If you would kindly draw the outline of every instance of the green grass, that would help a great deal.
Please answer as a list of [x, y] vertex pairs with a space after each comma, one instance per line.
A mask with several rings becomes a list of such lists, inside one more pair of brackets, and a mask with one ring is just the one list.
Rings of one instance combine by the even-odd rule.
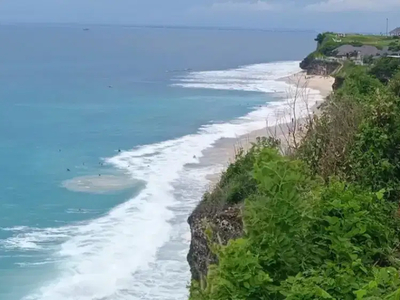
[[[325, 38], [321, 46], [323, 46], [328, 43], [343, 44], [358, 44], [375, 46], [378, 48], [382, 48], [389, 45], [393, 42], [399, 42], [399, 40], [392, 37], [383, 36], [377, 35], [370, 35], [352, 34], [348, 34], [344, 37], [340, 37], [338, 38], [336, 34], [328, 33]], [[334, 39], [342, 41], [339, 43], [335, 42]]]
[[[317, 52], [329, 56], [333, 50], [343, 45], [351, 45], [356, 46], [369, 45], [377, 47], [379, 49], [383, 49], [383, 47], [398, 46], [400, 47], [400, 39], [385, 36], [375, 35], [348, 34], [344, 37], [337, 37], [337, 34], [333, 33], [324, 33], [324, 38], [321, 44], [318, 45]], [[341, 42], [337, 42], [338, 39]]]
[[357, 68], [360, 69], [365, 69], [368, 67], [364, 66], [355, 66], [353, 62], [351, 61], [345, 61], [340, 69], [336, 73], [332, 74], [332, 76], [337, 77], [345, 78], [349, 73], [355, 71], [353, 70]]

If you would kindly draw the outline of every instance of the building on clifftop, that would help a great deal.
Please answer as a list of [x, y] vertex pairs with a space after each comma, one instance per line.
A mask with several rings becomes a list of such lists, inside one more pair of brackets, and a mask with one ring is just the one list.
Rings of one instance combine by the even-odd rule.
[[397, 28], [389, 32], [391, 33], [388, 33], [392, 36], [400, 36], [400, 27], [397, 27]]

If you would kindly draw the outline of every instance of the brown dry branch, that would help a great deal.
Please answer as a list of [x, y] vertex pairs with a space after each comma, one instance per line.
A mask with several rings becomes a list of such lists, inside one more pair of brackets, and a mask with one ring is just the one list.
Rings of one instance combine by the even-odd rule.
[[362, 106], [353, 99], [334, 95], [328, 101], [323, 113], [320, 117], [314, 119], [312, 126], [308, 126], [308, 130], [303, 143], [300, 148], [299, 154], [311, 167], [314, 172], [319, 174], [326, 180], [331, 176], [335, 174], [340, 176], [348, 172], [344, 171], [348, 168], [349, 154], [350, 149], [353, 144], [363, 113]]
[[[306, 129], [312, 127], [314, 120], [313, 113], [310, 104], [309, 97], [308, 80], [302, 78], [302, 74], [297, 74], [289, 79], [290, 86], [286, 93], [287, 104], [285, 108], [282, 112], [276, 111], [275, 114], [277, 122], [277, 126], [274, 128], [278, 128], [279, 132], [279, 137], [282, 142], [283, 154], [292, 155], [299, 147], [303, 138], [306, 134]], [[279, 138], [276, 134], [274, 137]], [[304, 108], [301, 111], [300, 108]]]

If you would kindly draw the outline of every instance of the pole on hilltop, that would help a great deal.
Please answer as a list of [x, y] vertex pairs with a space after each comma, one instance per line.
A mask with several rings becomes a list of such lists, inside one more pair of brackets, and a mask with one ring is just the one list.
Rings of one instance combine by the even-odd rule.
[[388, 31], [389, 20], [387, 17], [386, 20], [386, 36], [390, 35], [388, 33]]

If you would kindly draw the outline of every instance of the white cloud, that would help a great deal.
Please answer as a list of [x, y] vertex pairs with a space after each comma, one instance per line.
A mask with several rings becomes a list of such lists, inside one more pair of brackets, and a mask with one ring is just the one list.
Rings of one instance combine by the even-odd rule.
[[400, 0], [328, 0], [306, 6], [305, 9], [311, 11], [331, 12], [354, 11], [370, 11], [374, 12], [390, 11], [394, 9], [399, 8], [400, 10]]
[[270, 4], [265, 1], [258, 0], [249, 2], [238, 1], [234, 1], [230, 0], [232, 1], [219, 2], [215, 3], [212, 4], [211, 9], [215, 11], [268, 11], [275, 10], [279, 8], [277, 5]]

